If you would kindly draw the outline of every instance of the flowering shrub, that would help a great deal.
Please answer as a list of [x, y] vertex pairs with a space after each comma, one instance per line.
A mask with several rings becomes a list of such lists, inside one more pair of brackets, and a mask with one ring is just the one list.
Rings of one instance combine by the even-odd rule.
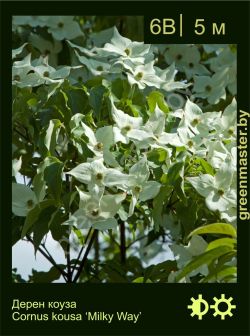
[[[232, 45], [150, 45], [125, 37], [113, 26], [104, 29], [96, 17], [37, 17], [13, 16], [13, 67], [12, 71], [13, 91], [13, 149], [12, 182], [13, 244], [24, 238], [34, 245], [35, 253], [42, 253], [54, 266], [46, 274], [33, 271], [29, 282], [54, 281], [61, 276], [68, 282], [236, 282], [236, 112], [236, 47]], [[65, 265], [58, 265], [46, 248], [46, 237], [50, 234], [59, 243], [65, 255]]]

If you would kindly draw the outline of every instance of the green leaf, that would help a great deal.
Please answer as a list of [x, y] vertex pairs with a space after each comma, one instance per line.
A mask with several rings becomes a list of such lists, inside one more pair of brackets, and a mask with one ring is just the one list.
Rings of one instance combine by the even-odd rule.
[[47, 200], [45, 200], [39, 203], [30, 211], [29, 212], [26, 218], [23, 229], [22, 230], [21, 238], [24, 238], [25, 236], [32, 227], [37, 220], [42, 210], [55, 204], [55, 201], [51, 199]]
[[237, 242], [236, 239], [228, 238], [220, 238], [222, 239], [217, 239], [209, 243], [209, 245], [208, 245], [206, 250], [210, 250], [216, 248], [220, 246], [228, 246], [232, 248], [232, 249], [236, 246]]
[[55, 206], [50, 206], [41, 210], [37, 219], [33, 226], [33, 240], [35, 249], [35, 253], [40, 245], [42, 240], [44, 237], [49, 231], [49, 222], [51, 217], [55, 210]]
[[171, 185], [175, 186], [175, 184], [179, 177], [183, 178], [184, 168], [184, 163], [182, 162], [177, 162], [174, 164], [169, 168], [167, 176], [168, 176], [168, 180]]
[[66, 212], [70, 212], [70, 209], [72, 204], [75, 200], [75, 199], [78, 194], [78, 192], [77, 191], [74, 191], [67, 193], [62, 196], [63, 205], [64, 205]]
[[125, 269], [124, 271], [120, 262], [120, 261], [114, 259], [112, 260], [108, 260], [103, 266], [103, 272], [105, 272], [107, 276], [106, 277], [108, 282], [125, 283], [127, 282]]
[[152, 91], [147, 98], [147, 100], [151, 114], [155, 109], [157, 103], [158, 106], [163, 112], [168, 113], [169, 111], [168, 105], [166, 103], [164, 99], [164, 95], [161, 92], [157, 91]]
[[228, 235], [233, 237], [236, 238], [237, 234], [235, 229], [231, 224], [219, 223], [212, 223], [214, 224], [209, 224], [198, 228], [193, 231], [189, 234], [189, 237], [196, 234], [196, 235], [203, 234], [219, 234]]
[[175, 260], [167, 260], [156, 265], [152, 265], [147, 268], [145, 272], [144, 279], [144, 280], [148, 280], [148, 279], [159, 282], [167, 282], [169, 274], [173, 271], [176, 271], [177, 268]]
[[12, 231], [12, 246], [16, 244], [21, 238], [21, 234], [22, 228], [24, 221], [24, 217], [15, 217], [15, 220], [12, 221], [11, 229]]
[[99, 121], [102, 119], [103, 119], [101, 114], [102, 110], [103, 100], [103, 96], [105, 92], [106, 89], [102, 86], [99, 86], [91, 88], [90, 93], [89, 102], [92, 107], [94, 111], [94, 115], [95, 115], [98, 121]]
[[78, 229], [73, 226], [72, 229], [73, 231], [76, 235], [80, 244], [80, 245], [84, 245], [85, 239], [84, 235], [82, 234], [81, 230]]
[[37, 103], [37, 99], [36, 98], [32, 98], [28, 100], [27, 103], [30, 107], [31, 105], [31, 107], [36, 105]]
[[188, 198], [187, 200], [187, 204], [183, 203], [182, 199], [174, 205], [174, 206], [176, 210], [176, 216], [181, 225], [185, 237], [187, 237], [190, 232], [196, 227], [196, 222], [198, 217], [197, 212], [197, 200], [192, 198]]
[[34, 191], [36, 195], [38, 201], [41, 202], [44, 198], [46, 194], [46, 182], [45, 184], [43, 173], [37, 173], [33, 179], [33, 183]]
[[209, 174], [213, 176], [214, 176], [214, 170], [212, 166], [205, 160], [202, 158], [196, 158], [195, 162], [196, 161], [198, 164], [202, 164], [201, 165], [205, 171], [205, 173]]
[[51, 155], [55, 155], [55, 150], [57, 143], [58, 136], [59, 134], [60, 128], [62, 125], [59, 119], [53, 119], [51, 121], [50, 119], [49, 125], [47, 129], [46, 134], [44, 138], [44, 143], [48, 151], [48, 154]]
[[48, 186], [49, 190], [49, 191], [54, 198], [59, 202], [60, 201], [62, 186], [62, 177], [63, 163], [61, 163], [58, 159], [57, 162], [55, 162], [45, 168], [44, 173], [44, 178]]
[[[61, 275], [60, 271], [54, 266], [47, 272], [38, 272], [34, 270], [32, 276], [30, 276], [29, 282], [40, 283], [50, 283], [54, 281], [59, 279]], [[57, 266], [63, 270], [66, 266], [61, 264], [57, 264], [59, 265]]]
[[[88, 100], [87, 91], [85, 87], [81, 85], [81, 88], [76, 88], [69, 90], [66, 91], [68, 99], [67, 102], [70, 113], [74, 115], [78, 113], [80, 113], [84, 115], [86, 115], [90, 109], [89, 103]], [[64, 94], [64, 98], [65, 96], [66, 94]]]
[[166, 160], [167, 156], [167, 152], [163, 149], [153, 149], [155, 150], [151, 150], [148, 155], [148, 159], [149, 161], [153, 161], [155, 164], [159, 164], [159, 162], [164, 162]]
[[127, 258], [126, 263], [126, 267], [127, 271], [132, 273], [133, 275], [137, 276], [137, 277], [142, 275], [144, 270], [142, 263], [140, 259], [134, 256], [131, 256]]
[[145, 245], [146, 246], [150, 245], [153, 241], [157, 240], [160, 236], [164, 235], [164, 231], [162, 227], [161, 227], [159, 231], [157, 232], [154, 230], [149, 231], [147, 235], [147, 241]]
[[52, 236], [54, 240], [59, 241], [63, 248], [65, 248], [65, 237], [67, 237], [69, 233], [68, 232], [68, 226], [61, 224], [64, 222], [65, 218], [63, 214], [61, 209], [57, 209], [51, 216], [51, 217], [48, 223], [48, 226], [51, 232]]
[[184, 267], [178, 275], [177, 274], [176, 281], [178, 282], [187, 275], [198, 268], [203, 265], [208, 265], [213, 261], [223, 255], [231, 251], [231, 248], [227, 246], [222, 246], [208, 251], [196, 257]]
[[167, 201], [171, 192], [172, 188], [168, 185], [166, 186], [162, 186], [158, 194], [154, 199], [153, 202], [153, 206], [152, 215], [154, 223], [154, 228], [156, 232], [159, 231], [160, 227], [163, 226], [163, 213], [162, 215], [164, 205]]
[[200, 281], [201, 283], [205, 283], [212, 280], [220, 280], [220, 281], [224, 279], [225, 278], [229, 277], [236, 278], [237, 274], [237, 267], [233, 266], [225, 266], [219, 270], [217, 269], [213, 272], [212, 272], [207, 276]]
[[136, 283], [151, 283], [153, 282], [149, 279], [145, 280], [144, 277], [139, 277], [135, 279], [131, 282]]
[[169, 168], [167, 176], [167, 182], [174, 187], [174, 189], [177, 194], [182, 200], [184, 203], [185, 205], [187, 201], [184, 189], [184, 178], [183, 180], [184, 174], [184, 162], [177, 162]]

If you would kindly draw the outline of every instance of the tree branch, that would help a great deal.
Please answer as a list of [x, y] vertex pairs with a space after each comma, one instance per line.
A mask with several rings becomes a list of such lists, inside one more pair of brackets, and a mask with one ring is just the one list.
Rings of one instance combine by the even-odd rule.
[[67, 274], [68, 282], [71, 283], [72, 281], [71, 263], [69, 262], [71, 262], [70, 253], [70, 243], [67, 244], [66, 252], [67, 268]]
[[72, 270], [72, 277], [73, 275], [73, 274], [76, 269], [77, 264], [81, 257], [81, 255], [86, 244], [88, 240], [92, 230], [92, 228], [90, 228], [88, 232], [84, 242], [79, 252], [75, 263]]
[[[40, 247], [38, 247], [38, 251], [55, 267], [60, 273], [63, 277], [66, 283], [67, 281], [67, 273], [59, 267], [53, 258], [49, 253], [49, 256], [46, 252], [47, 252], [47, 248], [46, 251], [45, 253]], [[32, 239], [29, 235], [26, 235], [27, 240], [33, 244], [34, 247], [34, 243]]]
[[148, 235], [144, 235], [140, 237], [139, 237], [127, 245], [127, 249], [133, 245], [135, 243], [141, 240], [146, 238], [147, 236]]
[[[67, 262], [67, 274], [68, 282], [71, 283], [72, 281], [72, 276], [73, 272], [71, 270], [71, 266], [70, 249], [70, 242], [69, 240], [70, 236], [70, 232], [68, 232], [68, 240], [66, 249], [65, 254]], [[71, 183], [69, 179], [69, 175], [67, 173], [66, 175], [66, 188], [69, 193], [71, 192]]]
[[124, 264], [126, 263], [126, 242], [125, 229], [125, 225], [123, 221], [121, 221], [120, 224], [120, 249], [121, 263]]
[[14, 131], [25, 140], [28, 142], [30, 142], [28, 137], [21, 133], [18, 129], [14, 128]]
[[85, 252], [82, 260], [79, 267], [75, 277], [73, 281], [75, 283], [76, 283], [81, 274], [82, 271], [84, 267], [89, 253], [95, 239], [98, 231], [95, 229], [90, 239]]
[[97, 232], [96, 238], [94, 242], [95, 258], [96, 269], [98, 268], [99, 256], [99, 232]]

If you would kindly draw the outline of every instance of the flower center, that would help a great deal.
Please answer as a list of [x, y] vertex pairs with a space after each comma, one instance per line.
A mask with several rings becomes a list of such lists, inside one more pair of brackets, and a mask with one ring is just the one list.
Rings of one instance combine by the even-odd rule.
[[97, 217], [99, 214], [99, 209], [95, 209], [91, 211], [91, 215], [94, 217]]
[[205, 89], [207, 92], [211, 92], [212, 88], [210, 85], [207, 85], [205, 88]]
[[189, 148], [193, 147], [193, 141], [189, 140], [187, 144]]
[[103, 174], [101, 173], [97, 173], [96, 175], [96, 179], [100, 181], [103, 179]]
[[44, 77], [49, 77], [49, 72], [47, 71], [46, 70], [43, 74]]
[[77, 78], [78, 82], [82, 82], [83, 81], [83, 77], [81, 76], [80, 76]]
[[95, 145], [95, 149], [99, 151], [101, 151], [103, 148], [103, 143], [99, 142]]
[[189, 62], [189, 68], [193, 68], [194, 66], [195, 65], [191, 62], [190, 64]]
[[192, 120], [191, 125], [194, 127], [198, 124], [200, 120], [197, 118], [196, 118]]
[[136, 193], [140, 193], [142, 189], [140, 186], [136, 186], [135, 185], [134, 190]]
[[128, 57], [131, 53], [131, 50], [128, 48], [127, 47], [124, 51]]
[[63, 28], [64, 27], [64, 23], [63, 22], [59, 22], [58, 24], [58, 28]]
[[143, 72], [138, 72], [140, 73], [137, 73], [135, 77], [137, 80], [141, 80], [143, 76]]
[[131, 126], [130, 125], [126, 125], [128, 126], [123, 127], [121, 131], [122, 134], [126, 134], [127, 132], [131, 130]]
[[183, 56], [181, 54], [177, 54], [179, 55], [176, 55], [176, 60], [178, 60], [178, 61], [182, 59]]
[[234, 127], [230, 127], [228, 130], [228, 134], [231, 135], [235, 134], [234, 133]]
[[26, 202], [28, 209], [29, 209], [33, 208], [34, 204], [33, 200], [29, 200]]
[[30, 54], [32, 52], [32, 48], [31, 44], [27, 44], [25, 48], [26, 48], [26, 49]]
[[16, 81], [20, 81], [20, 76], [19, 75], [15, 75], [13, 79]]
[[99, 71], [103, 71], [103, 67], [102, 66], [98, 66], [96, 69]]
[[224, 190], [223, 189], [219, 189], [218, 192], [218, 193], [220, 197], [224, 195]]

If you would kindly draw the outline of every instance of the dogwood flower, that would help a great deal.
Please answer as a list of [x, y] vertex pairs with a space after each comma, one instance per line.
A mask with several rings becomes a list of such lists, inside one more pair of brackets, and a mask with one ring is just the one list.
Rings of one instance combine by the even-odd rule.
[[132, 117], [121, 110], [116, 108], [116, 107], [111, 99], [111, 111], [113, 119], [114, 120], [116, 124], [113, 128], [114, 138], [115, 143], [119, 142], [119, 141], [123, 143], [128, 144], [130, 140], [130, 137], [139, 136], [142, 132], [141, 127], [143, 123], [143, 121], [141, 117]]
[[157, 67], [154, 67], [156, 74], [162, 81], [161, 88], [166, 91], [169, 92], [173, 91], [177, 89], [183, 89], [191, 85], [183, 82], [179, 82], [175, 81], [175, 76], [178, 71], [177, 71], [175, 67], [175, 63], [172, 63], [170, 66], [165, 69], [161, 69]]
[[144, 89], [147, 86], [159, 88], [163, 84], [163, 80], [159, 77], [157, 76], [153, 65], [154, 65], [154, 61], [147, 63], [149, 64], [135, 66], [133, 70], [130, 71], [133, 73], [127, 72], [127, 74], [128, 80], [131, 85], [137, 84], [140, 89]]
[[13, 63], [12, 72], [12, 80], [14, 84], [21, 84], [30, 71], [33, 71], [34, 73], [33, 67], [31, 64], [31, 54], [26, 55], [21, 61], [16, 61]]
[[155, 110], [151, 114], [148, 120], [143, 128], [147, 133], [149, 137], [153, 139], [153, 141], [151, 140], [150, 144], [152, 148], [159, 148], [159, 146], [170, 145], [177, 147], [182, 145], [179, 138], [177, 133], [168, 133], [164, 131], [165, 129], [166, 115], [159, 109], [158, 105], [156, 105]]
[[23, 45], [18, 48], [12, 50], [12, 60], [22, 53], [25, 47], [28, 43], [24, 43]]
[[141, 61], [142, 64], [144, 60], [144, 56], [148, 53], [150, 49], [150, 45], [146, 44], [142, 42], [133, 42], [129, 39], [120, 35], [116, 27], [114, 27], [113, 37], [111, 39], [110, 43], [106, 43], [103, 48], [100, 49], [101, 51], [106, 53], [107, 54], [112, 54], [123, 57], [123, 59], [136, 59], [137, 61]]
[[211, 69], [215, 72], [219, 72], [223, 70], [227, 71], [227, 75], [225, 79], [227, 87], [232, 94], [235, 95], [237, 91], [237, 84], [236, 80], [237, 76], [237, 60], [236, 53], [231, 47], [227, 46], [215, 57], [210, 58], [206, 63], [210, 65]]
[[228, 44], [203, 44], [203, 49], [204, 47], [205, 52], [210, 53], [216, 52], [216, 54], [220, 53], [224, 48], [228, 46]]
[[34, 207], [37, 203], [37, 199], [35, 193], [27, 186], [23, 184], [16, 183], [12, 183], [12, 211], [16, 216], [20, 216], [25, 217], [31, 209], [35, 208]]
[[72, 85], [77, 84], [82, 84], [89, 80], [92, 76], [89, 72], [87, 68], [84, 66], [79, 65], [79, 66], [72, 67], [70, 70], [70, 73], [68, 79], [69, 81]]
[[148, 166], [146, 158], [144, 157], [131, 167], [129, 171], [129, 175], [134, 178], [133, 179], [134, 183], [132, 188], [129, 189], [132, 195], [132, 197], [129, 209], [129, 217], [133, 214], [135, 206], [138, 200], [141, 201], [145, 201], [154, 198], [158, 193], [160, 189], [161, 185], [161, 184], [155, 181], [148, 181], [149, 175], [150, 175]]
[[185, 57], [189, 50], [189, 45], [187, 44], [178, 44], [174, 45], [168, 45], [164, 54], [166, 62], [169, 64], [175, 63], [177, 69], [181, 68], [181, 67], [185, 62]]
[[125, 190], [127, 186], [132, 186], [133, 182], [132, 178], [116, 169], [110, 168], [105, 167], [103, 163], [103, 159], [96, 159], [91, 162], [87, 162], [80, 164], [74, 168], [70, 171], [66, 173], [73, 176], [80, 182], [88, 185], [88, 189], [94, 191], [98, 194], [103, 192], [105, 187], [116, 187], [119, 189]]
[[191, 78], [195, 75], [209, 75], [210, 73], [206, 67], [204, 65], [200, 64], [200, 53], [195, 45], [170, 45], [167, 49], [165, 53], [165, 57], [168, 64], [175, 63], [178, 70], [182, 72], [185, 72], [187, 79]]
[[13, 159], [12, 162], [12, 176], [16, 176], [20, 169], [21, 169], [22, 163], [22, 157], [21, 155], [19, 159]]
[[207, 160], [214, 168], [218, 168], [219, 169], [226, 159], [230, 154], [228, 150], [224, 144], [219, 140], [215, 141], [213, 141], [206, 143], [207, 153], [206, 158], [207, 156]]
[[231, 208], [231, 207], [235, 207], [237, 197], [235, 188], [230, 188], [233, 180], [233, 172], [230, 166], [226, 162], [216, 173], [214, 176], [207, 174], [200, 175], [195, 177], [187, 177], [187, 179], [201, 196], [205, 197], [207, 207], [212, 211], [217, 211], [224, 212]]
[[50, 16], [47, 22], [48, 27], [48, 32], [51, 33], [53, 37], [57, 40], [69, 39], [70, 40], [83, 35], [83, 33], [80, 28], [79, 24], [75, 21], [74, 20], [74, 16]]
[[199, 106], [195, 104], [188, 99], [187, 100], [184, 110], [184, 114], [182, 119], [179, 125], [179, 127], [189, 127], [194, 134], [198, 134], [199, 132], [197, 128], [197, 126], [201, 121], [201, 117], [203, 114], [203, 113]]
[[168, 133], [164, 131], [165, 127], [166, 116], [159, 108], [157, 104], [155, 108], [145, 125], [143, 125], [138, 129], [130, 132], [129, 136], [135, 143], [138, 148], [146, 148], [150, 147], [155, 148], [161, 148], [167, 151], [170, 150], [164, 145], [171, 145], [176, 147], [183, 146], [181, 142], [177, 133]]
[[196, 104], [192, 102], [188, 99], [185, 106], [184, 110], [184, 114], [182, 119], [179, 125], [179, 128], [184, 127], [188, 127], [194, 134], [198, 135], [198, 134], [203, 137], [210, 138], [214, 136], [212, 131], [215, 130], [215, 126], [216, 122], [219, 122], [221, 116], [221, 112], [207, 112], [203, 113], [200, 107]]
[[[208, 244], [207, 243], [202, 237], [197, 235], [193, 235], [188, 244], [189, 245], [172, 244], [171, 243], [170, 248], [173, 252], [177, 263], [178, 269], [182, 269], [195, 257], [205, 252]], [[191, 273], [190, 276], [194, 276], [200, 273], [204, 275], [208, 275], [208, 269], [206, 265], [198, 268]]]
[[223, 71], [216, 73], [211, 77], [207, 76], [195, 76], [194, 79], [194, 85], [193, 89], [195, 93], [194, 96], [200, 98], [207, 99], [210, 104], [217, 104], [220, 100], [221, 99], [225, 99], [226, 97], [225, 85], [227, 78], [227, 74], [226, 70], [223, 70]]
[[12, 70], [13, 85], [14, 84], [20, 87], [33, 87], [45, 84], [62, 83], [64, 79], [69, 75], [70, 71], [70, 67], [67, 66], [57, 69], [54, 68], [48, 64], [48, 57], [41, 57], [38, 59], [36, 59], [31, 62], [31, 54], [28, 54], [22, 61], [18, 61], [14, 62]]
[[112, 126], [106, 126], [96, 129], [98, 130], [94, 133], [92, 129], [86, 125], [83, 121], [83, 115], [78, 113], [74, 115], [71, 119], [70, 123], [71, 131], [78, 139], [84, 134], [88, 139], [87, 147], [94, 153], [97, 158], [103, 158], [106, 164], [110, 166], [115, 167], [120, 166], [110, 151], [110, 147], [115, 144], [113, 130]]
[[177, 131], [180, 141], [185, 148], [191, 153], [201, 157], [205, 157], [206, 153], [206, 148], [203, 146], [204, 142], [203, 138], [198, 134], [193, 134], [188, 127], [182, 126], [184, 127], [178, 127]]
[[70, 72], [71, 67], [67, 66], [61, 67], [57, 69], [56, 69], [48, 64], [48, 57], [40, 57], [40, 58], [33, 61], [32, 64], [34, 67], [35, 72], [40, 75], [41, 79], [45, 79], [45, 84], [54, 83], [60, 81], [68, 76]]
[[98, 76], [103, 74], [107, 74], [108, 73], [110, 69], [110, 65], [109, 63], [93, 59], [84, 57], [86, 56], [80, 56], [75, 50], [77, 57], [81, 64], [84, 64], [87, 68], [94, 76]]
[[103, 230], [112, 229], [116, 228], [118, 224], [116, 219], [114, 217], [118, 211], [121, 205], [121, 202], [125, 199], [126, 195], [125, 193], [121, 194], [111, 195], [103, 195], [99, 197], [95, 194], [88, 193], [84, 192], [77, 188], [80, 197], [79, 208], [75, 213], [70, 216], [68, 220], [64, 224], [77, 227], [79, 229], [83, 229], [93, 227], [94, 229]]
[[55, 66], [57, 65], [57, 57], [58, 53], [62, 50], [62, 44], [61, 42], [56, 40], [52, 41], [50, 41], [37, 34], [31, 33], [29, 37], [29, 43], [31, 43], [33, 47], [37, 48], [40, 52], [43, 57], [48, 56], [50, 65]]
[[231, 140], [236, 138], [236, 133], [237, 113], [237, 104], [235, 98], [234, 98], [231, 103], [225, 109], [221, 116], [221, 118], [217, 119], [217, 121], [215, 124], [215, 128], [217, 132], [217, 135], [221, 140], [226, 139], [231, 139]]

